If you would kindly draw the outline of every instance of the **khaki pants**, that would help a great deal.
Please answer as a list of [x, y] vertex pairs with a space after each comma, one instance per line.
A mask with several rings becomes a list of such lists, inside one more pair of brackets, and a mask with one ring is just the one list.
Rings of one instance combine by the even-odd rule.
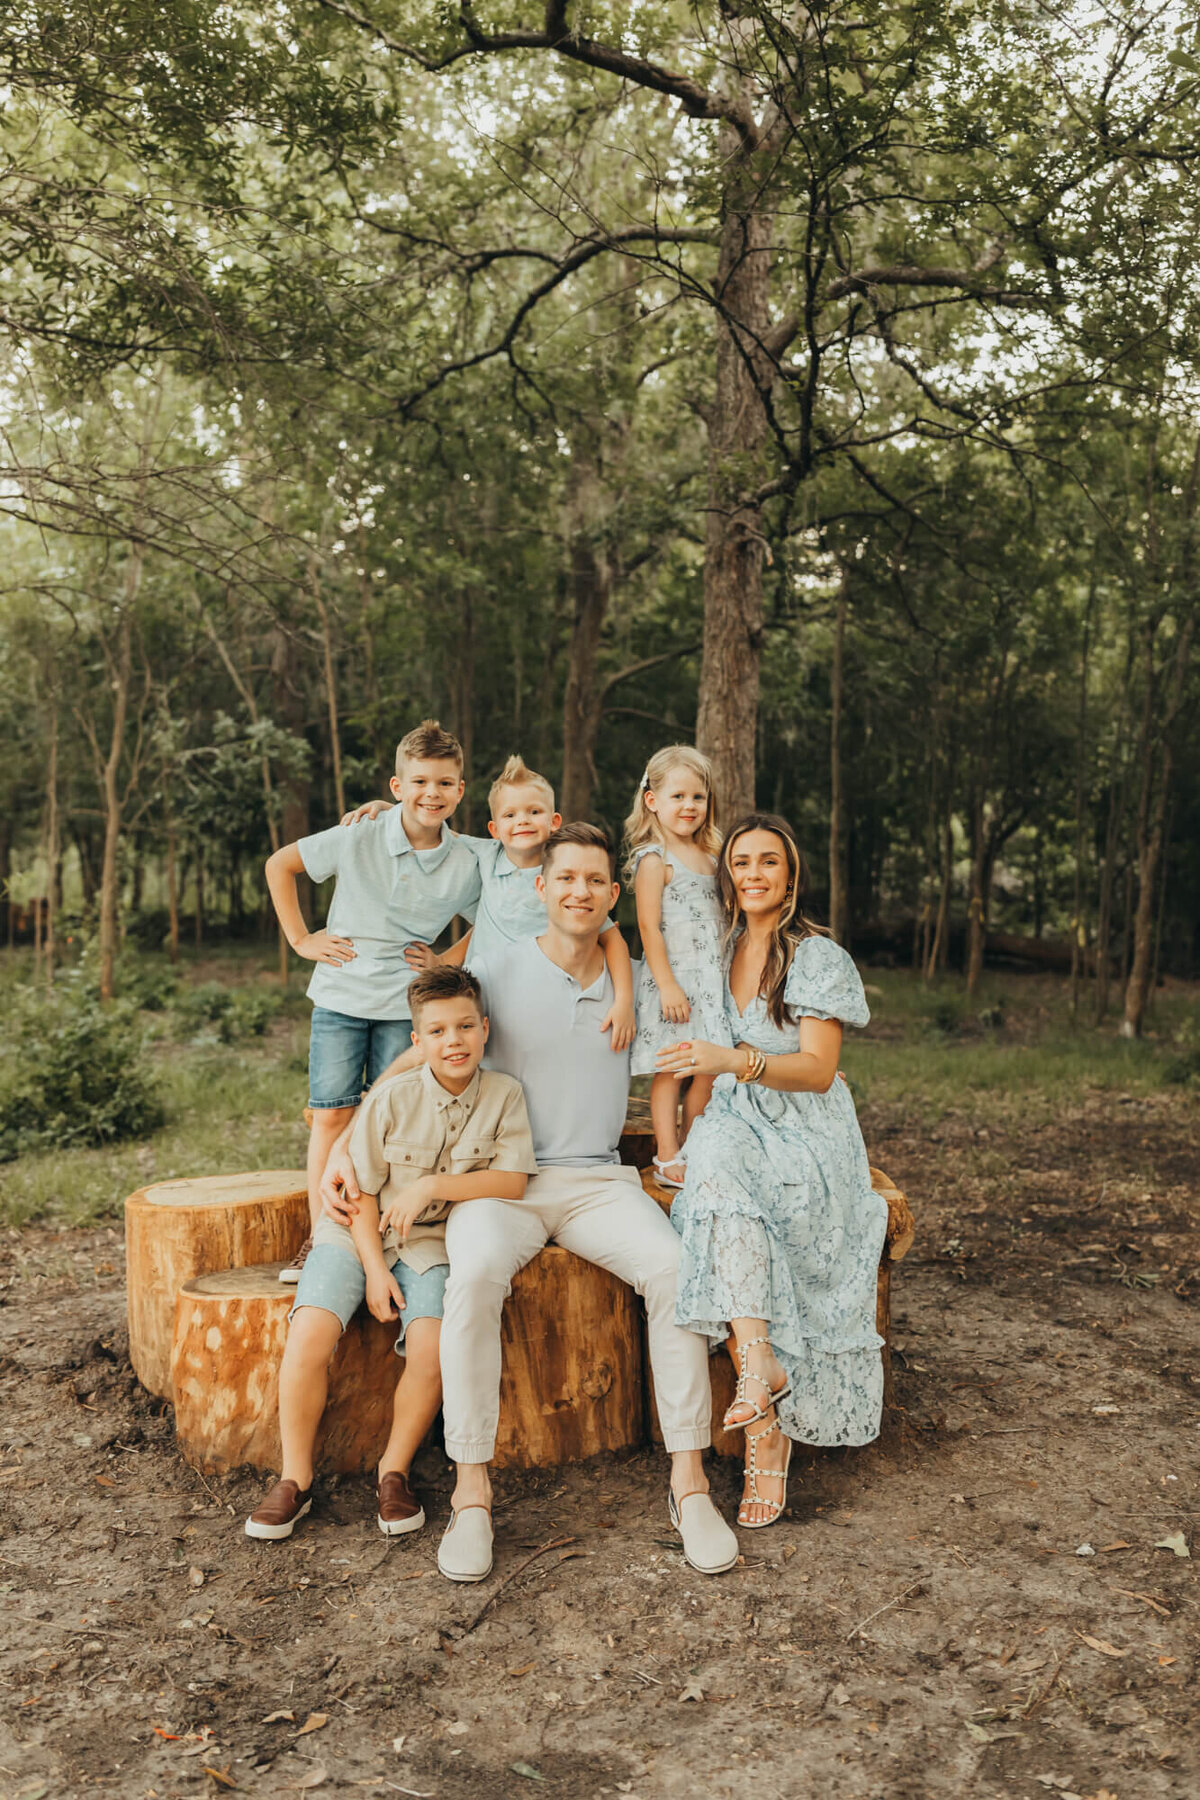
[[487, 1463], [494, 1454], [499, 1409], [501, 1311], [514, 1277], [549, 1240], [619, 1276], [643, 1297], [647, 1309], [649, 1349], [660, 1422], [667, 1451], [702, 1449], [711, 1442], [711, 1396], [706, 1339], [677, 1326], [674, 1319], [680, 1241], [668, 1219], [642, 1189], [636, 1170], [616, 1164], [587, 1167], [551, 1167], [530, 1179], [523, 1200], [479, 1199], [453, 1206], [446, 1226], [450, 1267], [441, 1337], [446, 1451], [453, 1462]]

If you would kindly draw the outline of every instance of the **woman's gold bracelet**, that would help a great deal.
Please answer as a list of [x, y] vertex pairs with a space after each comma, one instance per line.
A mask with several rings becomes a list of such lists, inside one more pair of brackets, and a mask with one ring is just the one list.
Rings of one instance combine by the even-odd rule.
[[765, 1071], [766, 1057], [761, 1050], [751, 1047], [747, 1047], [747, 1065], [745, 1071], [737, 1076], [738, 1082], [746, 1084], [760, 1082]]

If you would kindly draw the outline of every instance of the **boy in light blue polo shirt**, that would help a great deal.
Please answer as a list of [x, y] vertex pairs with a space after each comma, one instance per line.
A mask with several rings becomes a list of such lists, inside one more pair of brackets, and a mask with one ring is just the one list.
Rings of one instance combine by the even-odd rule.
[[[309, 1211], [314, 1224], [321, 1210], [317, 1190], [330, 1149], [353, 1114], [364, 1092], [413, 1039], [407, 990], [415, 972], [404, 953], [415, 941], [425, 947], [459, 914], [473, 921], [480, 893], [479, 865], [465, 842], [449, 831], [447, 823], [464, 792], [462, 747], [436, 720], [425, 720], [400, 741], [390, 787], [399, 805], [351, 832], [338, 826], [306, 837], [275, 852], [266, 864], [267, 883], [281, 924], [294, 951], [317, 964], [307, 992], [314, 1004], [309, 1061], [311, 1128], [308, 1158]], [[302, 872], [319, 882], [338, 877], [325, 929], [310, 932], [299, 905], [296, 883]], [[280, 1278], [296, 1282], [308, 1246]]]

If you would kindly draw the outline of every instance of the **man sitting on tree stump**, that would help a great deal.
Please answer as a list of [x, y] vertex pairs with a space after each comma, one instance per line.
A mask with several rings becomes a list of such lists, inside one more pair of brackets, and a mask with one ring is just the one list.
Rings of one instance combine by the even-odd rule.
[[[707, 1340], [674, 1324], [680, 1241], [667, 1218], [643, 1191], [636, 1171], [620, 1164], [618, 1147], [628, 1101], [628, 1052], [613, 1055], [602, 1029], [613, 1003], [612, 984], [598, 940], [619, 893], [612, 847], [599, 827], [578, 823], [562, 827], [548, 841], [538, 887], [548, 910], [544, 934], [468, 961], [481, 983], [491, 1028], [486, 1064], [516, 1078], [524, 1086], [538, 1168], [519, 1200], [481, 1197], [446, 1221], [449, 1262], [441, 1345], [446, 1449], [458, 1468], [451, 1519], [438, 1551], [439, 1569], [451, 1581], [482, 1581], [491, 1570], [493, 1541], [490, 1473], [499, 1415], [501, 1311], [513, 1278], [550, 1239], [630, 1283], [647, 1304], [649, 1352], [665, 1446], [671, 1456], [670, 1513], [691, 1566], [712, 1575], [734, 1566], [738, 1540], [713, 1507], [701, 1455], [712, 1439]], [[342, 1139], [331, 1156], [320, 1191], [327, 1213], [345, 1223], [357, 1209], [358, 1185]], [[391, 1066], [390, 1075], [420, 1060], [411, 1050]]]

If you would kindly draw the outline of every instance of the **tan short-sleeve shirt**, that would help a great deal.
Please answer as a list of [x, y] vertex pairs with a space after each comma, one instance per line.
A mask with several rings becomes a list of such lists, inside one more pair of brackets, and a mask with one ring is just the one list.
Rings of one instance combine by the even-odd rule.
[[[536, 1175], [537, 1169], [523, 1091], [518, 1081], [497, 1071], [479, 1069], [461, 1095], [454, 1095], [441, 1086], [426, 1064], [382, 1082], [368, 1094], [356, 1120], [348, 1146], [361, 1191], [378, 1196], [381, 1211], [420, 1176], [443, 1174], [459, 1175], [487, 1169]], [[451, 1205], [442, 1203], [428, 1209], [411, 1228], [403, 1248], [393, 1230], [385, 1234], [382, 1247], [389, 1266], [398, 1258], [417, 1273], [448, 1262], [445, 1246], [445, 1221]], [[355, 1254], [350, 1232], [322, 1214], [314, 1232], [314, 1242], [346, 1246]]]

